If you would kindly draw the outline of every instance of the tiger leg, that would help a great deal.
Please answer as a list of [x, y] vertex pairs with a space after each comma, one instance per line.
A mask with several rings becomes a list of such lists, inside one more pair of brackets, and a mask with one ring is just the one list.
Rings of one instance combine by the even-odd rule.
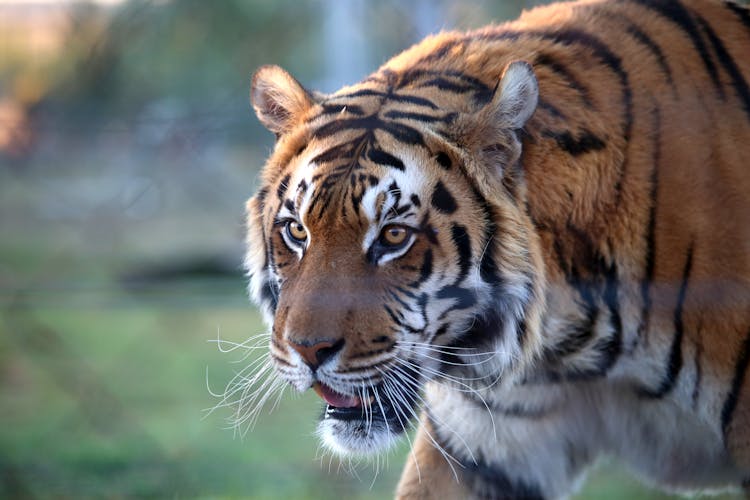
[[467, 499], [472, 498], [471, 493], [465, 485], [456, 480], [449, 464], [432, 443], [430, 437], [434, 432], [429, 423], [423, 419], [414, 441], [412, 451], [408, 457], [399, 483], [397, 487], [396, 498], [406, 500], [446, 498]]
[[573, 415], [559, 407], [549, 413], [509, 416], [489, 411], [483, 404], [467, 401], [465, 395], [445, 391], [429, 399], [429, 409], [421, 424], [414, 447], [414, 456], [410, 457], [398, 488], [397, 497], [402, 499], [443, 498], [541, 499], [565, 497], [574, 491], [587, 466], [599, 453], [599, 427], [597, 419], [583, 411], [587, 406], [579, 405], [580, 413]]

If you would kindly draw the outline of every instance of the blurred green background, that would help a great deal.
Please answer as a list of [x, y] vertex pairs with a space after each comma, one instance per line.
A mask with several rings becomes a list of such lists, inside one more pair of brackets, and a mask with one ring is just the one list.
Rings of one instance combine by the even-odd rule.
[[[263, 352], [220, 352], [215, 338], [237, 343], [264, 331], [254, 307], [247, 302], [241, 270], [243, 201], [256, 189], [258, 171], [272, 145], [272, 137], [256, 122], [248, 103], [249, 76], [260, 64], [280, 63], [308, 86], [325, 91], [359, 80], [400, 49], [439, 29], [469, 28], [517, 16], [529, 1], [265, 0], [178, 0], [81, 2], [0, 0], [0, 498], [174, 497], [247, 498], [390, 498], [406, 453], [405, 445], [392, 453], [376, 475], [374, 466], [362, 463], [353, 475], [336, 459], [321, 456], [313, 431], [321, 405], [315, 396], [286, 394], [273, 414], [263, 413], [254, 429], [241, 437], [228, 428], [229, 407], [206, 415], [231, 377]], [[594, 471], [580, 498], [661, 498], [610, 464]]]

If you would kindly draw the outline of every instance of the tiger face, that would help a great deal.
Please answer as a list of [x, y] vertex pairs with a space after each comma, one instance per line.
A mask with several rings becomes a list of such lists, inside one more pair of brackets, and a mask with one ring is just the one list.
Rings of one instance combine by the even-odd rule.
[[[523, 62], [512, 62], [496, 82], [437, 79], [427, 71], [412, 75], [383, 72], [330, 96], [312, 95], [279, 67], [262, 67], [253, 78], [252, 103], [261, 122], [278, 136], [276, 146], [265, 167], [260, 192], [248, 202], [247, 267], [252, 298], [260, 305], [271, 329], [270, 354], [279, 377], [301, 392], [311, 388], [327, 403], [318, 430], [325, 445], [336, 452], [362, 454], [386, 449], [416, 419], [426, 382], [465, 385], [477, 380], [488, 387], [487, 374], [509, 373], [532, 357], [540, 344], [539, 323], [544, 272], [531, 223], [524, 211], [525, 184], [518, 164], [521, 151], [519, 131], [535, 110], [538, 90], [532, 67]], [[474, 100], [457, 99], [449, 85], [476, 85]]]

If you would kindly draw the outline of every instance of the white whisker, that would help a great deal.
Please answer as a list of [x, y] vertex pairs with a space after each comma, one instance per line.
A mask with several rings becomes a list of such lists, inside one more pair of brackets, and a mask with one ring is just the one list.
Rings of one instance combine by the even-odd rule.
[[[433, 444], [446, 461], [452, 472], [456, 480], [458, 481], [458, 474], [451, 461], [453, 461], [460, 466], [463, 467], [460, 462], [450, 455], [434, 438], [424, 426], [420, 428]], [[400, 393], [398, 385], [388, 378], [384, 378], [383, 388], [394, 401], [405, 400], [404, 396]], [[407, 408], [414, 418], [418, 418], [415, 412], [411, 407], [411, 405], [406, 404], [405, 407]], [[397, 403], [394, 407], [397, 414], [402, 413]], [[403, 414], [406, 421], [411, 420], [407, 415]]]
[[[430, 409], [430, 405], [417, 391], [422, 387], [417, 380], [403, 369], [400, 367], [395, 367], [394, 372], [399, 374], [402, 381], [411, 386], [412, 390], [415, 391], [416, 397], [422, 404], [425, 408]], [[431, 418], [444, 427], [459, 439], [466, 449], [472, 461], [477, 465], [477, 460], [468, 444], [462, 436], [450, 426], [438, 417], [434, 412], [430, 412]]]

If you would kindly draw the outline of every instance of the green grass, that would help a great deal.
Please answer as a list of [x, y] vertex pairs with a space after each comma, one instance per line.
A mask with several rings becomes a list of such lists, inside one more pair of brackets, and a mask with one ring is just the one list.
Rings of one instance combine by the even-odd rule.
[[[223, 339], [239, 342], [263, 330], [256, 312], [246, 304], [240, 282], [223, 287], [208, 283], [133, 292], [80, 291], [25, 295], [2, 303], [0, 325], [0, 497], [83, 498], [118, 497], [188, 497], [282, 499], [363, 499], [390, 498], [408, 450], [403, 446], [389, 456], [389, 467], [376, 477], [371, 466], [361, 465], [357, 478], [340, 469], [338, 460], [316, 460], [318, 444], [313, 434], [320, 403], [314, 395], [292, 396], [289, 390], [273, 414], [263, 413], [254, 429], [241, 438], [226, 427], [230, 411], [223, 407], [206, 417], [204, 410], [218, 403], [206, 386], [219, 391], [243, 364], [236, 362], [242, 353], [220, 353], [213, 340], [219, 331]], [[660, 498], [609, 467], [591, 476], [579, 498]]]
[[97, 297], [108, 306], [67, 306], [81, 302], [75, 297], [64, 297], [62, 306], [17, 304], [6, 307], [0, 318], [0, 423], [0, 463], [4, 477], [0, 497], [26, 495], [48, 497], [147, 496], [285, 498], [384, 498], [390, 494], [402, 460], [395, 458], [370, 491], [371, 472], [363, 468], [360, 481], [346, 474], [328, 474], [328, 462], [315, 461], [317, 442], [312, 433], [320, 404], [314, 396], [286, 397], [272, 415], [263, 414], [255, 428], [242, 439], [226, 428], [229, 409], [220, 409], [205, 418], [205, 410], [218, 402], [207, 390], [207, 379], [213, 390], [221, 390], [238, 366], [239, 353], [221, 354], [213, 340], [220, 329], [222, 338], [239, 342], [262, 329], [256, 314], [241, 298], [241, 285], [237, 295], [223, 296], [228, 306], [194, 305], [188, 300], [167, 305], [132, 302], [132, 297]]

